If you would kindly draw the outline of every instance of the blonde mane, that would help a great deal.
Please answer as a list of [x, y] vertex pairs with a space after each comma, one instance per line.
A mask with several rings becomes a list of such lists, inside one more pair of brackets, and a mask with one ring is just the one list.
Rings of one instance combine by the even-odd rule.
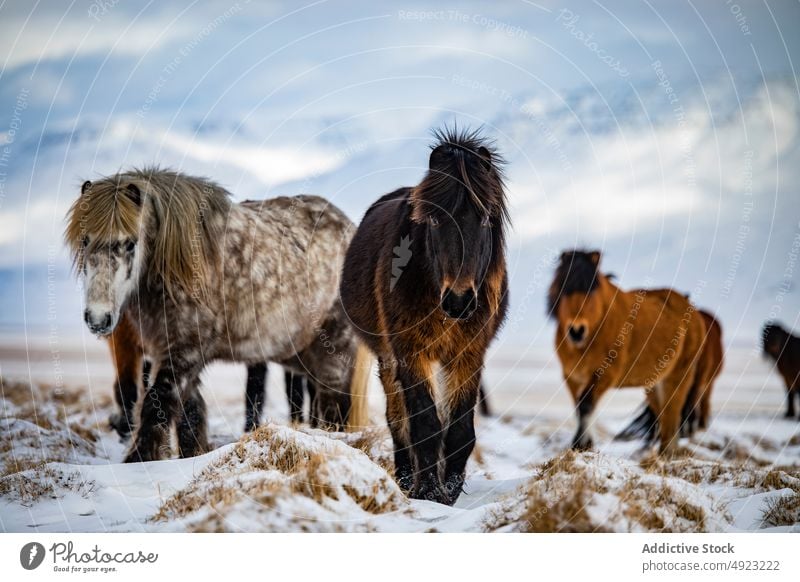
[[[82, 270], [85, 251], [122, 239], [134, 239], [147, 246], [139, 251], [145, 253], [144, 267], [149, 283], [161, 279], [170, 296], [178, 289], [196, 296], [204, 294], [209, 270], [215, 268], [224, 231], [225, 217], [231, 205], [228, 192], [212, 181], [158, 168], [142, 168], [109, 176], [85, 184], [81, 194], [68, 211], [65, 240], [71, 252], [76, 270]], [[138, 190], [140, 197], [130, 195]]]

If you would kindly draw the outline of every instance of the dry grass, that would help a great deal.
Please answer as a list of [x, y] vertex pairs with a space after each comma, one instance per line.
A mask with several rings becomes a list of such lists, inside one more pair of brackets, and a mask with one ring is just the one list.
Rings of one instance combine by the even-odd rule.
[[27, 404], [34, 400], [38, 395], [38, 389], [29, 384], [17, 381], [4, 379], [0, 376], [0, 397], [10, 402], [16, 406], [22, 406]]
[[16, 465], [14, 473], [0, 479], [0, 496], [9, 497], [19, 501], [23, 506], [29, 506], [39, 499], [44, 496], [55, 496], [55, 482], [58, 474], [42, 462], [28, 465], [24, 463]]
[[392, 449], [391, 438], [387, 427], [381, 426], [372, 426], [364, 430], [353, 433], [341, 433], [329, 435], [332, 438], [336, 438], [361, 451], [365, 454], [375, 463], [392, 475], [394, 470], [393, 447]]
[[[236, 504], [246, 503], [258, 510], [271, 509], [281, 502], [296, 503], [298, 496], [325, 507], [348, 498], [367, 513], [374, 514], [395, 510], [401, 495], [389, 476], [381, 470], [382, 477], [365, 484], [353, 484], [336, 474], [342, 467], [342, 463], [336, 464], [337, 456], [350, 449], [342, 443], [331, 442], [331, 451], [309, 446], [309, 441], [316, 445], [324, 440], [286, 429], [264, 426], [245, 436], [231, 450], [206, 468], [184, 489], [166, 500], [151, 520], [162, 521], [190, 517], [208, 507], [213, 515], [223, 515]], [[225, 524], [211, 517], [191, 522], [198, 528], [205, 531], [226, 530]], [[293, 517], [302, 528], [303, 517], [298, 515]], [[341, 460], [348, 463], [350, 458]]]
[[791, 526], [800, 523], [800, 494], [796, 492], [792, 494], [771, 499], [767, 503], [767, 508], [762, 517], [762, 527], [766, 527]]
[[625, 482], [621, 492], [622, 502], [618, 511], [632, 524], [640, 526], [643, 530], [668, 533], [679, 532], [706, 532], [706, 521], [704, 509], [692, 503], [680, 492], [663, 480], [649, 481], [641, 478]]
[[503, 507], [489, 516], [486, 526], [490, 531], [513, 525], [516, 530], [532, 533], [542, 533], [563, 532], [580, 533], [606, 531], [603, 525], [593, 521], [587, 510], [594, 493], [603, 493], [607, 490], [603, 482], [594, 475], [585, 464], [576, 462], [579, 457], [575, 452], [569, 450], [539, 466], [536, 470], [536, 474], [524, 488], [524, 500], [522, 508]]
[[[719, 522], [730, 517], [709, 497], [687, 488], [687, 484], [670, 475], [668, 467], [685, 467], [689, 460], [683, 459], [666, 461], [650, 459], [644, 461], [645, 470], [632, 463], [617, 460], [595, 453], [578, 453], [567, 451], [535, 468], [534, 476], [526, 485], [501, 503], [485, 522], [486, 530], [493, 531], [499, 529], [530, 532], [575, 532], [579, 533], [613, 531], [678, 532], [699, 532], [724, 528]], [[709, 508], [713, 508], [713, 513], [722, 517], [709, 524]], [[699, 474], [692, 473], [694, 481], [701, 481]]]
[[49, 467], [48, 463], [61, 462], [75, 462], [97, 455], [95, 444], [99, 437], [97, 429], [93, 428], [94, 416], [85, 412], [92, 410], [90, 401], [79, 391], [66, 391], [47, 385], [32, 385], [0, 378], [0, 414], [0, 496], [19, 500], [24, 504], [28, 504], [43, 496], [56, 495], [58, 487], [81, 492], [85, 487]]
[[743, 461], [726, 463], [689, 458], [668, 460], [654, 457], [641, 460], [640, 465], [647, 473], [664, 477], [675, 477], [696, 485], [722, 484], [749, 489], [754, 489], [758, 492], [770, 491], [789, 488], [800, 494], [800, 470], [796, 467], [773, 466], [769, 468], [759, 467]]

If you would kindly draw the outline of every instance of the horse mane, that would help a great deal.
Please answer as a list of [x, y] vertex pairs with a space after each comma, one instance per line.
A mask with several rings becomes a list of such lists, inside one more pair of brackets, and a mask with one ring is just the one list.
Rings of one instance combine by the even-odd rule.
[[[495, 219], [497, 226], [501, 228], [510, 221], [506, 198], [503, 168], [506, 162], [497, 151], [493, 142], [483, 136], [480, 130], [459, 129], [455, 127], [434, 130], [435, 141], [431, 146], [432, 153], [430, 167], [420, 184], [412, 190], [411, 199], [413, 208], [412, 219], [420, 223], [435, 209], [450, 213], [464, 201], [472, 203], [479, 211]], [[422, 206], [430, 207], [427, 211]], [[466, 191], [468, 198], [463, 197]]]
[[596, 289], [599, 283], [599, 266], [600, 252], [575, 249], [563, 252], [552, 283], [548, 291], [547, 302], [548, 314], [555, 319], [560, 299], [573, 293], [589, 293]]
[[[214, 265], [219, 256], [219, 246], [224, 234], [225, 221], [214, 219], [226, 215], [231, 206], [230, 193], [213, 181], [157, 167], [145, 167], [111, 175], [86, 184], [81, 194], [68, 211], [65, 239], [71, 251], [75, 268], [79, 270], [83, 268], [84, 240], [88, 236], [93, 247], [125, 238], [131, 238], [146, 242], [146, 273], [150, 283], [160, 278], [170, 295], [178, 288], [188, 293], [198, 289], [204, 292], [209, 268]], [[135, 200], [127, 193], [132, 186], [142, 194], [139, 200]]]

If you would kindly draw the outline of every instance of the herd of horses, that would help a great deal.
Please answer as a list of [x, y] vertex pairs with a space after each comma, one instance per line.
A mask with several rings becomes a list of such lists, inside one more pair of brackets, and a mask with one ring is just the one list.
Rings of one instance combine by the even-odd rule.
[[[292, 421], [301, 422], [307, 394], [310, 425], [335, 430], [364, 428], [368, 423], [367, 388], [375, 363], [386, 397], [386, 419], [394, 445], [395, 479], [411, 497], [453, 505], [463, 489], [466, 463], [475, 445], [475, 406], [489, 413], [481, 382], [486, 351], [506, 317], [509, 299], [505, 252], [509, 218], [501, 155], [481, 132], [451, 129], [436, 132], [427, 170], [419, 184], [386, 194], [372, 204], [357, 228], [342, 211], [322, 197], [304, 195], [234, 203], [229, 192], [211, 181], [155, 167], [126, 171], [85, 183], [68, 213], [65, 237], [85, 291], [84, 321], [93, 333], [108, 339], [117, 373], [112, 427], [130, 442], [125, 462], [162, 460], [172, 454], [170, 435], [174, 427], [181, 458], [208, 452], [206, 408], [200, 389], [200, 373], [213, 360], [247, 364], [245, 431], [258, 427], [264, 404], [268, 362], [283, 365]], [[645, 387], [646, 407], [620, 436], [658, 438], [662, 454], [673, 452], [679, 436], [708, 426], [711, 390], [723, 364], [722, 331], [713, 315], [698, 310], [686, 295], [671, 289], [621, 289], [600, 268], [600, 252], [573, 250], [562, 253], [548, 295], [548, 311], [557, 323], [555, 346], [579, 421], [572, 447], [592, 447], [592, 416], [602, 395], [610, 388]], [[764, 347], [788, 383], [790, 413], [800, 395], [800, 341], [773, 324], [765, 330]]]

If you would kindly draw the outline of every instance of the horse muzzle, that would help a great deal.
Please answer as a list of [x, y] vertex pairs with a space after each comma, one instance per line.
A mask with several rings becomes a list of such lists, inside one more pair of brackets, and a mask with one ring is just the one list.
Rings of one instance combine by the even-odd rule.
[[446, 288], [441, 300], [441, 307], [447, 317], [458, 320], [465, 320], [470, 318], [476, 310], [478, 306], [476, 292], [471, 288], [460, 294], [456, 293], [450, 288]]
[[568, 327], [567, 332], [568, 338], [575, 346], [580, 347], [584, 344], [587, 334], [587, 327], [585, 324], [581, 324], [577, 325], [573, 324]]
[[116, 326], [116, 319], [110, 311], [96, 311], [88, 309], [85, 309], [84, 314], [84, 320], [91, 333], [100, 336], [106, 336], [112, 333]]

